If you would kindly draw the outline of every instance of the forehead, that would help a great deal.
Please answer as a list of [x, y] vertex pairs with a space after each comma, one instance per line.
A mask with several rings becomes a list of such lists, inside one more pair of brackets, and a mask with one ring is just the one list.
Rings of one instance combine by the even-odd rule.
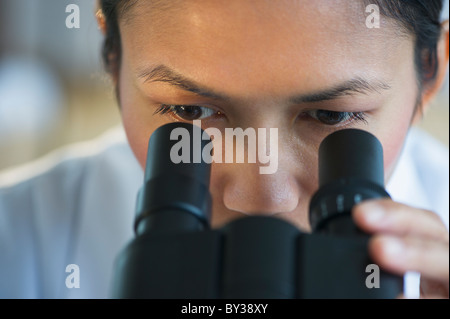
[[[298, 77], [310, 79], [306, 83], [313, 89], [332, 78], [336, 81], [356, 71], [365, 73], [366, 77], [383, 73], [388, 76], [395, 73], [391, 66], [402, 64], [406, 54], [412, 55], [412, 40], [398, 36], [398, 27], [391, 21], [381, 18], [380, 28], [367, 28], [366, 21], [369, 15], [362, 1], [318, 0], [314, 1], [304, 0], [235, 0], [147, 1], [137, 0], [119, 23], [123, 39], [123, 52], [133, 68], [145, 67], [149, 64], [167, 64], [211, 83], [232, 82], [239, 86], [254, 80], [255, 76], [270, 78], [270, 88], [288, 77], [294, 81]], [[260, 81], [259, 90], [269, 87], [269, 81]]]

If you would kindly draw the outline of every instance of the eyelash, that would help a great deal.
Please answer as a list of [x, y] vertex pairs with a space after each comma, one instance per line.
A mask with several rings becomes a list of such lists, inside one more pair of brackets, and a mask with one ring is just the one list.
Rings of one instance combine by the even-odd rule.
[[[339, 127], [348, 124], [354, 121], [362, 122], [367, 124], [366, 115], [364, 112], [339, 112], [324, 110], [313, 110], [304, 112], [299, 116], [307, 116], [325, 125]], [[158, 109], [153, 113], [162, 115], [167, 114], [171, 114], [183, 120], [189, 121], [190, 120], [202, 119], [201, 116], [197, 118], [188, 119], [184, 118], [180, 115], [183, 111], [189, 108], [199, 108], [203, 110], [207, 109], [212, 114], [202, 118], [208, 118], [212, 116], [220, 116], [223, 114], [219, 111], [216, 111], [208, 107], [193, 105], [172, 105], [162, 104], [158, 106]], [[331, 117], [339, 116], [335, 123], [326, 123], [320, 119], [320, 115], [316, 114], [320, 112]], [[332, 118], [331, 122], [334, 120]], [[342, 119], [343, 117], [345, 121]]]
[[185, 119], [180, 116], [179, 114], [183, 112], [183, 109], [194, 108], [199, 108], [203, 110], [207, 109], [212, 114], [203, 118], [207, 118], [216, 115], [216, 116], [220, 116], [223, 114], [219, 111], [216, 111], [211, 108], [202, 106], [194, 105], [173, 105], [161, 104], [158, 108], [154, 113], [155, 114], [160, 114], [162, 115], [167, 114], [171, 114], [177, 116], [181, 119], [186, 120], [190, 120], [203, 119], [201, 118], [189, 119]]
[[[359, 122], [363, 122], [364, 124], [368, 124], [366, 117], [366, 113], [362, 112], [340, 112], [325, 110], [310, 110], [312, 111], [307, 111], [303, 113], [305, 115], [328, 126], [333, 126], [337, 127], [341, 126], [346, 125], [354, 121]], [[320, 112], [327, 115], [331, 117], [335, 117], [337, 116], [342, 119], [334, 120], [338, 122], [332, 123], [327, 123], [321, 120], [320, 115], [316, 114]], [[332, 118], [329, 122], [333, 122]]]

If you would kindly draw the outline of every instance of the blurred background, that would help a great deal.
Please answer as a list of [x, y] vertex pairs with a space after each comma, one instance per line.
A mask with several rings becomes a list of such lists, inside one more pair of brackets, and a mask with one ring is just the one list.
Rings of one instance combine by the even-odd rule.
[[[96, 0], [0, 0], [0, 170], [24, 163], [39, 157], [60, 146], [89, 139], [120, 123], [119, 111], [115, 99], [112, 85], [104, 72], [100, 53], [101, 49], [102, 37], [95, 20]], [[448, 148], [449, 138], [449, 87], [448, 80], [433, 107], [426, 115], [420, 126], [442, 141]], [[70, 3], [79, 7], [79, 28], [67, 28], [65, 19], [75, 11], [66, 12], [66, 8]]]
[[[0, 0], [0, 170], [26, 162], [41, 156], [63, 145], [92, 138], [100, 134], [109, 128], [120, 123], [119, 111], [115, 101], [113, 89], [108, 77], [103, 70], [101, 51], [102, 35], [95, 20], [96, 0]], [[69, 4], [75, 4], [79, 9], [79, 28], [66, 26], [66, 19], [72, 14], [77, 14], [74, 10], [65, 11]], [[69, 17], [69, 26], [76, 26], [76, 20]]]

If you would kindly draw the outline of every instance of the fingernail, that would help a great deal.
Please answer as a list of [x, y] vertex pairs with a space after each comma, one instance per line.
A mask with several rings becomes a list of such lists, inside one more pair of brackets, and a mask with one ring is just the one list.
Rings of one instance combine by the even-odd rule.
[[371, 202], [367, 203], [365, 203], [361, 204], [361, 206], [366, 222], [373, 224], [378, 223], [384, 218], [385, 214], [384, 210], [381, 206], [375, 203]]
[[386, 255], [390, 257], [397, 257], [402, 254], [404, 253], [405, 249], [403, 242], [396, 238], [386, 238], [382, 241], [384, 241], [383, 245], [383, 249]]

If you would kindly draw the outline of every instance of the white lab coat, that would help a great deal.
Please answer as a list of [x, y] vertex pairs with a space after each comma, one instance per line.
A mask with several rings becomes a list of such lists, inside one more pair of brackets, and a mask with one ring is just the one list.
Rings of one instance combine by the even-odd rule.
[[[34, 163], [0, 174], [0, 298], [109, 298], [114, 260], [119, 252], [134, 236], [133, 228], [136, 194], [143, 181], [143, 173], [128, 145], [122, 128], [117, 128], [92, 141], [75, 145], [57, 151]], [[449, 208], [449, 158], [447, 149], [425, 134], [413, 129], [409, 135], [396, 170], [387, 188], [394, 200], [434, 211], [441, 216], [448, 228]], [[407, 294], [413, 297], [418, 295], [418, 274], [407, 275]], [[79, 283], [74, 278], [78, 271], [68, 265], [77, 265], [79, 272]]]

